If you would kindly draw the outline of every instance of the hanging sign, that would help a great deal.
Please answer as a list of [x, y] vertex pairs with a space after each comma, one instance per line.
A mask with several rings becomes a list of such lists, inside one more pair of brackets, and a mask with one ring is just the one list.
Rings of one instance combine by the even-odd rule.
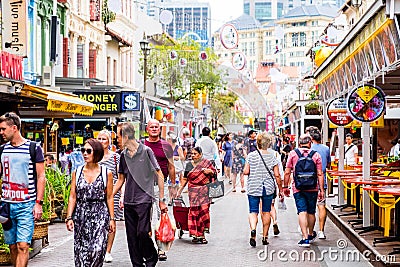
[[362, 122], [370, 122], [374, 121], [380, 117], [383, 113], [385, 109], [385, 96], [383, 92], [379, 87], [367, 84], [356, 87], [350, 94], [348, 98], [347, 103], [348, 109], [353, 118]]
[[121, 106], [121, 110], [124, 111], [140, 111], [140, 93], [136, 92], [121, 92], [121, 102], [122, 100]]
[[226, 24], [221, 28], [220, 35], [220, 39], [223, 46], [227, 49], [232, 49], [237, 47], [239, 42], [238, 33], [234, 25], [230, 24]]
[[170, 60], [176, 60], [178, 57], [178, 53], [174, 50], [173, 50], [169, 52], [169, 56]]
[[246, 63], [246, 59], [245, 55], [241, 52], [238, 52], [234, 54], [232, 58], [232, 64], [233, 68], [237, 70], [241, 70], [245, 67]]
[[352, 116], [348, 112], [346, 99], [342, 98], [338, 98], [331, 101], [328, 106], [327, 109], [328, 118], [330, 122], [337, 126], [344, 126], [352, 122], [353, 120]]
[[185, 58], [180, 58], [179, 63], [181, 67], [185, 67], [187, 64], [187, 59]]
[[206, 60], [207, 60], [208, 56], [206, 52], [205, 51], [201, 51], [199, 54], [199, 59], [203, 61]]

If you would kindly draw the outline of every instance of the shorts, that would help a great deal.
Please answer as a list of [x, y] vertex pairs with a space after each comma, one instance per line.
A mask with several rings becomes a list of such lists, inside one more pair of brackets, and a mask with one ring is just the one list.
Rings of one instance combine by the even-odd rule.
[[4, 232], [4, 239], [6, 244], [15, 244], [21, 242], [25, 242], [30, 244], [34, 230], [34, 221], [33, 210], [35, 205], [35, 201], [30, 201], [28, 202], [14, 203], [10, 203], [10, 218], [12, 221], [12, 226], [10, 230]]
[[269, 195], [257, 196], [248, 195], [249, 209], [249, 213], [259, 213], [259, 205], [261, 199], [262, 207], [262, 212], [269, 212], [271, 211], [271, 207], [273, 196], [273, 194]]
[[293, 194], [294, 197], [298, 215], [301, 212], [306, 212], [309, 214], [315, 214], [316, 212], [316, 207], [318, 195], [318, 191], [307, 192], [309, 191], [300, 191], [298, 192]]

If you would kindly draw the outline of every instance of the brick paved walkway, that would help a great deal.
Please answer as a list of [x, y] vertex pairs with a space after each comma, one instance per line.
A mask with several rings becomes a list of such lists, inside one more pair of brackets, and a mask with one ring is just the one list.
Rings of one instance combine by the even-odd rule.
[[[267, 254], [275, 256], [264, 261], [260, 260], [257, 254], [265, 248], [261, 243], [261, 236], [258, 236], [256, 249], [248, 245], [249, 229], [247, 218], [247, 196], [239, 192], [229, 193], [211, 206], [211, 234], [207, 236], [209, 244], [205, 245], [192, 244], [189, 237], [186, 233], [182, 239], [175, 240], [171, 249], [167, 254], [169, 259], [165, 262], [160, 262], [157, 266], [166, 267], [197, 266], [227, 266], [231, 267], [238, 266], [289, 266], [298, 266], [299, 262], [295, 260], [297, 254], [301, 256], [304, 251], [306, 256], [315, 252], [317, 256], [324, 252], [323, 260], [307, 261], [307, 266], [350, 266], [354, 267], [369, 266], [369, 263], [363, 260], [358, 261], [352, 253], [355, 249], [350, 242], [332, 222], [328, 220], [326, 228], [327, 240], [316, 240], [309, 250], [296, 246], [300, 238], [297, 228], [297, 218], [293, 198], [287, 199], [288, 210], [279, 212], [278, 218], [281, 234], [275, 238], [270, 231], [270, 243]], [[73, 234], [66, 231], [65, 224], [50, 225], [49, 239], [50, 245], [34, 258], [29, 261], [29, 266], [35, 267], [50, 266], [73, 266]], [[124, 222], [118, 222], [116, 239], [112, 254], [115, 261], [103, 265], [107, 267], [116, 266], [120, 267], [131, 266], [127, 249]], [[285, 251], [287, 255], [279, 254], [284, 258], [278, 261], [277, 254], [279, 250]], [[345, 250], [337, 247], [337, 242], [345, 246]], [[256, 232], [261, 233], [261, 221]]]

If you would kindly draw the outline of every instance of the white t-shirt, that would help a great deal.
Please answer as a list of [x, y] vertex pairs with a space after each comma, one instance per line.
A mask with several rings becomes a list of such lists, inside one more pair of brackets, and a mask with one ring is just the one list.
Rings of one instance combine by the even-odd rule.
[[[355, 165], [356, 163], [356, 159], [355, 154], [358, 154], [358, 149], [356, 145], [352, 144], [348, 145], [349, 144], [345, 144], [344, 147], [344, 151], [346, 152], [344, 156], [344, 161], [345, 165]], [[351, 146], [351, 147], [349, 150], [348, 148]]]

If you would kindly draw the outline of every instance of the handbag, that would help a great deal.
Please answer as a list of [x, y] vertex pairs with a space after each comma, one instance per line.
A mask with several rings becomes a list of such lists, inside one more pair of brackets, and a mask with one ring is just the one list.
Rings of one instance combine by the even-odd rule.
[[[256, 148], [257, 151], [260, 156], [263, 163], [268, 172], [271, 177], [271, 179], [275, 180], [274, 179], [274, 177], [270, 170], [266, 164], [258, 148]], [[275, 190], [274, 191], [273, 195], [273, 199], [275, 199], [277, 195], [277, 190], [275, 181], [273, 181]]]
[[1, 223], [4, 230], [10, 230], [12, 226], [12, 221], [10, 218], [10, 203], [6, 202], [1, 202], [0, 207], [0, 223]]
[[219, 198], [223, 196], [224, 196], [224, 182], [217, 179], [215, 181], [206, 185], [208, 189], [208, 196], [211, 198]]

